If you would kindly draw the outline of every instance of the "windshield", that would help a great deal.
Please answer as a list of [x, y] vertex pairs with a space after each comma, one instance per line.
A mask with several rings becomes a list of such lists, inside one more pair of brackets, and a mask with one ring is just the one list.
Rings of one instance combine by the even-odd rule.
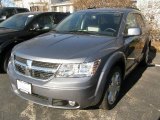
[[34, 15], [30, 15], [26, 14], [28, 15], [18, 14], [16, 15], [15, 15], [9, 18], [1, 23], [0, 22], [0, 27], [5, 28], [19, 30], [25, 29], [23, 28], [33, 19]]
[[79, 12], [75, 13], [74, 13], [65, 19], [57, 26], [55, 30], [58, 32], [69, 32], [83, 33], [99, 35], [113, 36], [117, 36], [121, 21], [122, 15], [122, 13], [116, 12], [91, 12], [83, 13]]

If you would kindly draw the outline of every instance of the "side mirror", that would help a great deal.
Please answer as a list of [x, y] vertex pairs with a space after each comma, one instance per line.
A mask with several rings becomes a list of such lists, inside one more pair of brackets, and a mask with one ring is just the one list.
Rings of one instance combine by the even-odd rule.
[[0, 21], [3, 21], [7, 19], [7, 17], [5, 16], [1, 16], [0, 19]]
[[139, 28], [130, 28], [129, 27], [127, 36], [137, 36], [141, 35], [141, 29]]
[[36, 31], [40, 29], [40, 28], [38, 23], [34, 23], [36, 24], [33, 24], [30, 30], [32, 31]]

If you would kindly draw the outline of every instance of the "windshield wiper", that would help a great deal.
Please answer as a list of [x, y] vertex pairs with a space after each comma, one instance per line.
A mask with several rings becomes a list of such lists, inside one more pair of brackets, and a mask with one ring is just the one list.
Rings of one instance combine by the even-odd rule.
[[74, 33], [87, 34], [94, 34], [92, 33], [87, 31], [75, 30], [70, 30], [72, 31], [67, 31], [65, 32]]

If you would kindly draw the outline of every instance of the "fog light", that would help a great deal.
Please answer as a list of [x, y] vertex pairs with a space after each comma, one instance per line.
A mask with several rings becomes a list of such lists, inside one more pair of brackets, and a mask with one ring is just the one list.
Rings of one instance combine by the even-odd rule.
[[74, 101], [69, 101], [69, 105], [73, 107], [74, 106], [76, 105], [76, 102]]

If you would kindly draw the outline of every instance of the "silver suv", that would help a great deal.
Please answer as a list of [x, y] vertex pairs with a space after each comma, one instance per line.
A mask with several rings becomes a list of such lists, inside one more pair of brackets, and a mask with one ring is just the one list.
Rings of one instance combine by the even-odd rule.
[[98, 106], [104, 109], [111, 109], [116, 105], [121, 88], [122, 82], [129, 73], [141, 62], [145, 65], [147, 65], [150, 42], [142, 14], [138, 10], [125, 8], [121, 9], [107, 9], [92, 9], [75, 12], [62, 21], [56, 28], [54, 31], [37, 37], [29, 41], [19, 44], [13, 49], [11, 59], [8, 68], [8, 73], [10, 77], [13, 91], [19, 96], [25, 99], [30, 100], [36, 103], [47, 106], [56, 108], [73, 109], [82, 109], [91, 106]]

